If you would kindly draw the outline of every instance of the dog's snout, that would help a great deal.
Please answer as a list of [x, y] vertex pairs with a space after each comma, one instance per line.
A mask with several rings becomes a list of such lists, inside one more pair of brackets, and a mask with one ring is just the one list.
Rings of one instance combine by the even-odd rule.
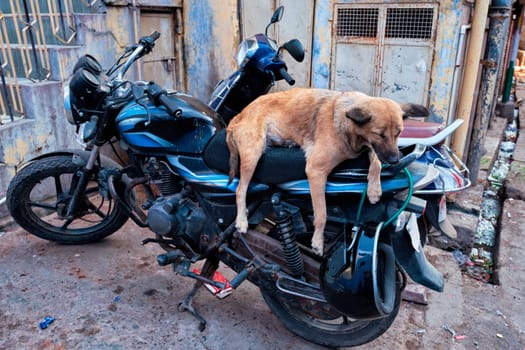
[[381, 152], [378, 147], [376, 152], [381, 162], [392, 165], [398, 163], [400, 160], [400, 154], [398, 150], [394, 151], [385, 151]]
[[395, 156], [388, 157], [386, 160], [387, 163], [391, 165], [397, 164], [399, 161], [400, 160], [399, 155], [395, 155]]

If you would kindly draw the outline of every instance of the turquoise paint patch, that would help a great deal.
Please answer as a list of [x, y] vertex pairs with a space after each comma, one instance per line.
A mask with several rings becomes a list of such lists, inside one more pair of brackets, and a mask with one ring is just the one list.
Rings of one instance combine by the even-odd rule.
[[316, 88], [329, 88], [330, 84], [330, 66], [329, 66], [331, 51], [331, 33], [332, 5], [331, 1], [327, 0], [316, 2], [315, 15], [315, 21], [314, 34], [312, 46], [312, 86]]
[[214, 64], [210, 59], [210, 53], [212, 49], [214, 41], [213, 36], [214, 12], [208, 1], [196, 1], [188, 2], [188, 11], [186, 25], [187, 25], [188, 41], [186, 46], [187, 56], [192, 57], [187, 62], [187, 69], [188, 77], [192, 78], [188, 83], [189, 92], [198, 97], [206, 99], [209, 91], [207, 84], [202, 84], [210, 79], [210, 66]]
[[[449, 113], [449, 105], [452, 94], [453, 73], [455, 69], [455, 62], [458, 49], [460, 22], [463, 9], [463, 3], [457, 0], [452, 3], [445, 6], [440, 7], [440, 12], [438, 17], [437, 28], [441, 34], [437, 39], [435, 45], [435, 58], [433, 64], [433, 72], [429, 89], [429, 107], [431, 114], [428, 121], [441, 123], [446, 119]], [[448, 28], [457, 28], [454, 30], [442, 29], [446, 23]]]

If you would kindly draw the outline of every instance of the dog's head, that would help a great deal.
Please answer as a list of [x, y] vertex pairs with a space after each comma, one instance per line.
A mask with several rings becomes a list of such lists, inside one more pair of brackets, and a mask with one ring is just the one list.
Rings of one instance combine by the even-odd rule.
[[383, 162], [391, 164], [399, 162], [399, 152], [397, 144], [398, 138], [403, 130], [403, 119], [410, 117], [425, 117], [429, 115], [428, 109], [421, 105], [406, 103], [408, 104], [399, 104], [392, 100], [385, 98], [370, 97], [350, 106], [346, 111], [346, 117], [350, 119], [355, 125], [353, 129], [354, 133], [361, 137], [365, 144], [373, 149], [376, 153], [379, 159]]

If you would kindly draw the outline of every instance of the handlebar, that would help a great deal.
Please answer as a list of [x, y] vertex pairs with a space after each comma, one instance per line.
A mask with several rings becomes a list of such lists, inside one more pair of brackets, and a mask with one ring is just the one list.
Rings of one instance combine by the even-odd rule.
[[[107, 75], [111, 77], [115, 72], [117, 75], [115, 80], [122, 81], [125, 74], [132, 64], [138, 59], [151, 52], [155, 44], [155, 42], [160, 36], [159, 32], [156, 31], [151, 34], [140, 38], [138, 44], [128, 47], [125, 51], [120, 57], [107, 72]], [[125, 63], [121, 64], [124, 59], [126, 59]]]
[[279, 70], [280, 75], [281, 75], [286, 82], [290, 85], [294, 85], [295, 84], [295, 80], [287, 71], [285, 67], [281, 67]]
[[155, 44], [155, 41], [160, 37], [160, 33], [156, 31], [149, 35], [150, 36], [145, 36], [139, 39], [139, 45], [142, 45], [143, 47], [144, 54], [150, 53]]
[[160, 33], [156, 31], [154, 32], [149, 36], [154, 40], [152, 41], [156, 41], [160, 36]]
[[182, 113], [181, 109], [177, 105], [166, 93], [166, 90], [162, 89], [159, 85], [153, 82], [150, 82], [146, 90], [146, 94], [151, 98], [155, 105], [163, 105], [172, 116], [179, 117]]

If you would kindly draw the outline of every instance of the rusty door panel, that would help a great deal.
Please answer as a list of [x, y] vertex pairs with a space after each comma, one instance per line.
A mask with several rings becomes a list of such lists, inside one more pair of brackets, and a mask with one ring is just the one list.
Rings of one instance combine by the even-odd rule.
[[432, 51], [428, 47], [422, 46], [390, 45], [385, 45], [384, 56], [380, 85], [380, 96], [391, 98], [401, 102], [411, 102], [426, 105], [427, 101], [429, 80], [432, 58]]
[[377, 46], [374, 44], [362, 44], [342, 43], [337, 46], [335, 57], [335, 67], [333, 68], [334, 78], [334, 89], [342, 91], [359, 91], [370, 95], [374, 95], [374, 89], [376, 70], [376, 56]]
[[416, 102], [427, 106], [435, 36], [435, 31], [438, 13], [436, 4], [429, 3], [413, 4], [366, 4], [340, 4], [334, 8], [334, 26], [332, 30], [334, 59], [332, 63], [332, 73], [331, 87], [338, 90], [358, 90], [376, 96], [388, 97], [400, 102]]
[[150, 54], [144, 57], [143, 62], [143, 80], [148, 81], [154, 81], [161, 86], [167, 89], [177, 89], [176, 83], [177, 79], [176, 75], [178, 70], [177, 67], [176, 49], [175, 44], [176, 44], [174, 28], [176, 29], [174, 15], [170, 12], [141, 12], [141, 35], [148, 35], [157, 30], [161, 35], [157, 41], [154, 49]]

